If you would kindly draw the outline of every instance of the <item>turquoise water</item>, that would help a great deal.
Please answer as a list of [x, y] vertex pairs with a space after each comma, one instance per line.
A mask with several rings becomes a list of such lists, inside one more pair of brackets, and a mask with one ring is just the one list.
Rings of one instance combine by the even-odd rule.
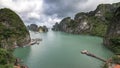
[[39, 45], [36, 44], [32, 46], [23, 48], [17, 48], [14, 53], [15, 56], [20, 58], [23, 59], [23, 63], [29, 66], [29, 68], [101, 68], [101, 67], [103, 64], [104, 63], [94, 58], [81, 54], [80, 51], [84, 50], [85, 49], [96, 55], [105, 59], [106, 59], [112, 56], [113, 54], [112, 52], [107, 49], [102, 45], [103, 39], [99, 37], [88, 36], [82, 35], [76, 35], [60, 32], [49, 31], [48, 33], [36, 33], [30, 32], [32, 38], [41, 38], [44, 40], [42, 41], [41, 41]]

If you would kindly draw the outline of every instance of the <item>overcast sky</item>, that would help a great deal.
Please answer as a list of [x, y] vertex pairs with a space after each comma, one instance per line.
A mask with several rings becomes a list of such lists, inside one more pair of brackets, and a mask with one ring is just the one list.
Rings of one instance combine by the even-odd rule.
[[120, 2], [120, 0], [0, 0], [0, 8], [5, 8], [3, 7], [9, 8], [15, 11], [22, 19], [26, 25], [28, 24], [35, 23], [39, 25], [45, 25], [49, 27], [50, 27], [57, 22], [58, 22], [65, 17], [71, 16], [69, 17], [74, 17], [75, 14], [79, 12], [88, 12], [94, 10], [96, 9], [94, 8], [96, 8], [98, 4], [105, 3], [113, 3]]

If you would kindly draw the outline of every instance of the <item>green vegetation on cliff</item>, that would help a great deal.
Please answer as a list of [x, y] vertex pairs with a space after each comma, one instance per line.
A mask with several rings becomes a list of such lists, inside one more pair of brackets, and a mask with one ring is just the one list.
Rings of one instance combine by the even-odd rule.
[[103, 37], [106, 33], [108, 24], [107, 26], [107, 23], [109, 22], [105, 21], [100, 21], [102, 20], [98, 18], [93, 16], [94, 17], [89, 17], [89, 22], [90, 22], [92, 26], [91, 29], [90, 34], [98, 36], [102, 36]]
[[13, 68], [13, 63], [15, 59], [13, 56], [11, 51], [7, 51], [6, 49], [0, 48], [0, 68]]
[[55, 24], [52, 29], [57, 31], [61, 31], [70, 33], [81, 34], [86, 34], [98, 36], [104, 37], [106, 33], [108, 27], [112, 19], [114, 14], [113, 14], [116, 9], [118, 8], [120, 3], [117, 3], [113, 4], [102, 4], [98, 5], [96, 9], [93, 11], [87, 13], [81, 12], [76, 14], [74, 18], [74, 20], [69, 17], [64, 18], [59, 24]]
[[14, 61], [15, 59], [12, 53], [14, 49], [15, 46], [23, 46], [23, 45], [28, 43], [30, 41], [30, 37], [29, 33], [26, 28], [23, 22], [17, 14], [13, 11], [7, 8], [2, 8], [4, 9], [0, 9], [0, 68], [13, 68]]
[[45, 26], [39, 26], [36, 24], [31, 24], [27, 26], [27, 29], [31, 31], [38, 32], [48, 32], [48, 28]]
[[118, 8], [117, 9], [114, 13], [113, 17], [110, 24], [109, 25], [108, 30], [106, 34], [104, 44], [109, 48], [115, 53], [120, 54], [120, 18], [119, 20], [120, 16], [120, 7]]
[[0, 39], [1, 42], [3, 36], [3, 39], [4, 37], [3, 42], [4, 40], [5, 39], [6, 40], [5, 36], [6, 37], [8, 38], [8, 37], [13, 39], [10, 40], [15, 41], [16, 41], [16, 42], [19, 46], [21, 43], [22, 42], [26, 43], [25, 40], [22, 40], [26, 37], [29, 36], [29, 33], [26, 28], [23, 22], [17, 14], [11, 10], [6, 8], [2, 9], [0, 11], [0, 34], [1, 38], [0, 36], [1, 41]]
[[[113, 62], [109, 64], [115, 64], [113, 65], [118, 64], [120, 65], [120, 4], [119, 4], [115, 5], [118, 6], [119, 5], [119, 6], [114, 12], [112, 16], [110, 16], [110, 20], [111, 19], [108, 27], [107, 32], [104, 39], [104, 45], [111, 50], [116, 54], [118, 54], [114, 56], [111, 58], [111, 62]], [[104, 68], [109, 68], [110, 66], [111, 65], [105, 64]]]

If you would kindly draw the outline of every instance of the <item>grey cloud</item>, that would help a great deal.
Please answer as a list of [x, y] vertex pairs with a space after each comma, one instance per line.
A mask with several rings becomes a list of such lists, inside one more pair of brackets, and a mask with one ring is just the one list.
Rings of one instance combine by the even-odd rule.
[[79, 4], [87, 2], [89, 0], [44, 0], [44, 13], [48, 15], [50, 15], [57, 14], [59, 18], [60, 17], [70, 16], [74, 13], [79, 11], [77, 10], [81, 10], [77, 7], [79, 7]]
[[30, 23], [34, 23], [41, 22], [39, 19], [33, 18], [27, 18], [29, 19], [24, 19], [25, 22]]

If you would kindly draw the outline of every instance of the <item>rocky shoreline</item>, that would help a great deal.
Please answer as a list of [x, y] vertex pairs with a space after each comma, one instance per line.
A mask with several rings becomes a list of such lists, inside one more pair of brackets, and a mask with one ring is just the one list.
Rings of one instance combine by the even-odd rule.
[[14, 68], [30, 68], [26, 65], [21, 64], [22, 62], [23, 61], [19, 58], [16, 58], [14, 65]]
[[[21, 64], [22, 60], [23, 59], [17, 58], [16, 59], [14, 64], [14, 68], [29, 68], [27, 65]], [[25, 47], [30, 46], [37, 44], [38, 46], [41, 40], [42, 42], [42, 39], [37, 38], [35, 39], [31, 39], [31, 41], [27, 44], [21, 47]], [[15, 47], [14, 45], [14, 49], [18, 48], [20, 47], [16, 45]]]
[[15, 12], [10, 9], [6, 8], [2, 8], [4, 9], [0, 9], [0, 57], [1, 55], [0, 60], [0, 68], [13, 68], [13, 64], [15, 63], [14, 60], [15, 62], [15, 58], [13, 54], [13, 53], [15, 46], [22, 47], [30, 42], [31, 40], [29, 32], [21, 19]]
[[24, 46], [20, 46], [16, 45], [13, 47], [14, 49], [19, 47], [23, 47], [30, 46], [35, 44], [39, 45], [40, 41], [42, 41], [42, 39], [37, 38], [35, 39], [31, 39], [31, 41], [25, 45]]

